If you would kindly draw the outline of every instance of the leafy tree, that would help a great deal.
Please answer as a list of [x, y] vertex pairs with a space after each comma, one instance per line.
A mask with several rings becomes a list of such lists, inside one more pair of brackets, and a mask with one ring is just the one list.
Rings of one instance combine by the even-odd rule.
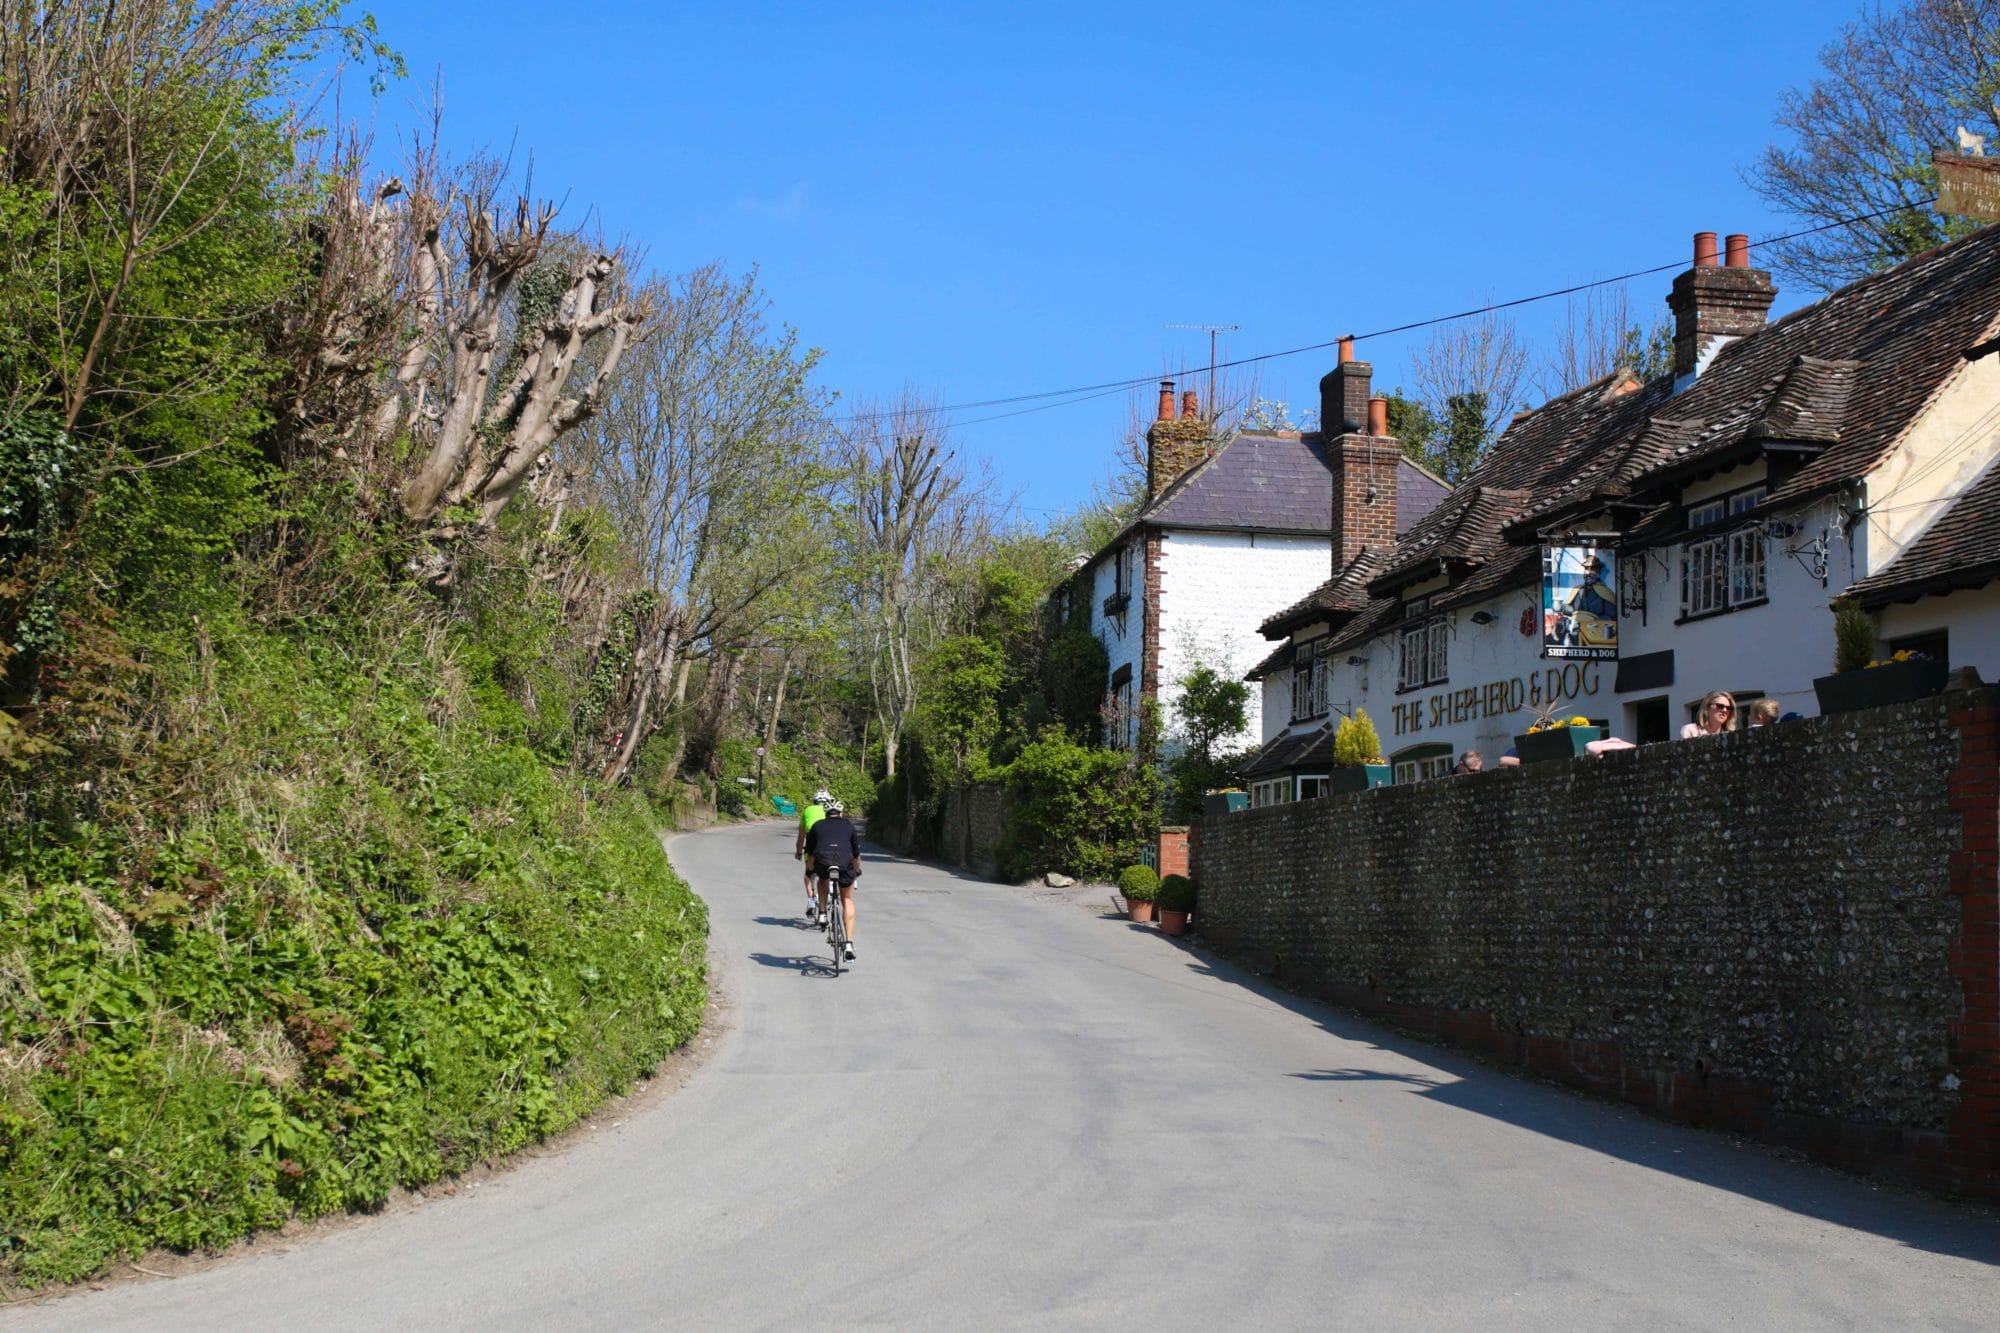
[[1241, 733], [1246, 725], [1247, 687], [1243, 681], [1231, 680], [1207, 665], [1197, 665], [1181, 679], [1173, 708], [1180, 751], [1167, 762], [1166, 812], [1169, 822], [1184, 823], [1199, 817], [1202, 793], [1214, 787], [1228, 785], [1234, 780], [1237, 756], [1220, 754], [1217, 746], [1225, 738]]
[[1960, 125], [1993, 140], [2000, 139], [2000, 115], [1993, 104], [2000, 87], [2000, 0], [1906, 0], [1901, 5], [1868, 7], [1820, 52], [1821, 77], [1784, 94], [1775, 121], [1789, 141], [1771, 144], [1746, 174], [1747, 183], [1769, 203], [1808, 222], [1840, 225], [1776, 245], [1769, 259], [1774, 267], [1828, 291], [1982, 226], [1980, 220], [1942, 216], [1927, 204], [1939, 187], [1930, 157], [1935, 150], [1956, 148]]

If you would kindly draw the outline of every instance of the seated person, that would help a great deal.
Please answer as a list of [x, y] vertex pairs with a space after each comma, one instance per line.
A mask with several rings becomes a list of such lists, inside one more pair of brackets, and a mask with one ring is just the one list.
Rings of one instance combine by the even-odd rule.
[[1453, 772], [1457, 774], [1477, 773], [1483, 770], [1483, 757], [1477, 749], [1467, 749], [1462, 754]]
[[1781, 708], [1776, 699], [1762, 698], [1754, 701], [1749, 705], [1745, 719], [1746, 727], [1753, 728], [1769, 725], [1780, 720]]

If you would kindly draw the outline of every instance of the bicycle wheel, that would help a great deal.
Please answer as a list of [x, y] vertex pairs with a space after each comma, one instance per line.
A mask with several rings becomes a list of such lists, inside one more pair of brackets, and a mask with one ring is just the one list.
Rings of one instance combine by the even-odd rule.
[[836, 878], [829, 897], [828, 909], [830, 925], [829, 938], [833, 962], [833, 971], [836, 976], [841, 973], [846, 941], [846, 936], [843, 906]]

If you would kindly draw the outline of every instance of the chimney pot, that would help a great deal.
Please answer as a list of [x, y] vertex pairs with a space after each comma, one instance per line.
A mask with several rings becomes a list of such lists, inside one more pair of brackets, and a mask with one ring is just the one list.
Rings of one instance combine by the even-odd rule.
[[1181, 415], [1183, 419], [1195, 419], [1199, 417], [1198, 394], [1194, 391], [1187, 391], [1182, 394]]
[[1174, 381], [1167, 379], [1160, 381], [1157, 420], [1166, 421], [1174, 420]]
[[1717, 233], [1710, 230], [1694, 233], [1694, 254], [1693, 263], [1695, 267], [1717, 267], [1718, 263]]
[[1338, 349], [1337, 364], [1346, 364], [1354, 361], [1354, 338], [1350, 336], [1342, 336], [1338, 341]]
[[1368, 402], [1368, 431], [1371, 436], [1383, 437], [1388, 435], [1388, 399], [1383, 396], [1373, 396]]
[[1749, 259], [1750, 239], [1747, 234], [1731, 234], [1726, 237], [1726, 249], [1725, 266], [1731, 268], [1747, 268], [1751, 265]]

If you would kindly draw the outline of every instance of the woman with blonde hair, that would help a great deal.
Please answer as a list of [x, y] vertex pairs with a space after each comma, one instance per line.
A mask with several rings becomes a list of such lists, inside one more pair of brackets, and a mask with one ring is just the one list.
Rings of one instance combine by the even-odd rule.
[[1713, 735], [1734, 729], [1737, 719], [1737, 709], [1732, 695], [1728, 691], [1716, 690], [1704, 695], [1699, 705], [1695, 720], [1684, 726], [1680, 734], [1682, 739]]

